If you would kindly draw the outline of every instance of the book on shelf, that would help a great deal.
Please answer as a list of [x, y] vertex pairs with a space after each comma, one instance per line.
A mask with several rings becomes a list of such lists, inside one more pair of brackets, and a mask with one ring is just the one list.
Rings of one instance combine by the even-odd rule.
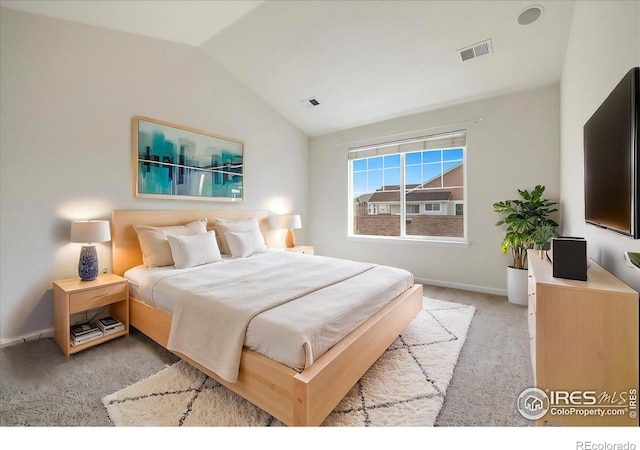
[[90, 335], [101, 330], [95, 325], [88, 323], [83, 323], [81, 324], [72, 325], [70, 330], [72, 336], [78, 337], [83, 336]]
[[104, 318], [98, 319], [95, 324], [102, 332], [106, 333], [118, 331], [124, 329], [124, 324], [113, 318], [109, 316]]
[[119, 326], [115, 327], [104, 330], [103, 333], [105, 335], [110, 334], [115, 332], [120, 331], [125, 329], [123, 324], [122, 324]]
[[96, 331], [88, 334], [85, 334], [81, 336], [71, 336], [71, 344], [74, 345], [78, 345], [104, 336], [103, 332], [99, 330]]

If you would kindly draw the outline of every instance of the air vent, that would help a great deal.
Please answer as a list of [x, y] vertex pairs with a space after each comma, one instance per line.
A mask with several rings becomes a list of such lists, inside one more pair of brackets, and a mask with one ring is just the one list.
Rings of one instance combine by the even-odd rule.
[[492, 44], [490, 39], [485, 41], [484, 41], [462, 49], [458, 50], [458, 54], [460, 62], [464, 62], [484, 55], [492, 53]]
[[310, 108], [315, 107], [320, 105], [320, 102], [315, 97], [311, 97], [311, 98], [300, 100], [300, 103], [304, 106]]

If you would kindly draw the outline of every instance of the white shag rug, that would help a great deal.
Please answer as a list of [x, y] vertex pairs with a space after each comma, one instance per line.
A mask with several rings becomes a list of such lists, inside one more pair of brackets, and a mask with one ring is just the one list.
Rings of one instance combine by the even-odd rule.
[[[326, 426], [432, 426], [443, 404], [446, 392], [475, 311], [475, 307], [460, 304], [425, 298], [423, 309], [389, 348], [363, 376], [321, 425]], [[279, 421], [183, 361], [179, 361], [153, 375], [102, 399], [111, 420], [117, 426], [283, 426]]]

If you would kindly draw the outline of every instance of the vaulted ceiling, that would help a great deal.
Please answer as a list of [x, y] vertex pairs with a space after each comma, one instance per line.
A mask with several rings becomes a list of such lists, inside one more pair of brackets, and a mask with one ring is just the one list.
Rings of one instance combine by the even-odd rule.
[[[573, 14], [574, 1], [319, 1], [25, 1], [1, 0], [0, 6], [198, 47], [307, 135], [312, 136], [480, 98], [547, 85], [559, 82]], [[461, 62], [459, 50], [490, 40], [489, 53]], [[542, 14], [537, 21], [527, 25], [517, 23], [520, 13], [533, 5], [541, 6]], [[319, 104], [313, 107], [310, 98], [315, 98]]]

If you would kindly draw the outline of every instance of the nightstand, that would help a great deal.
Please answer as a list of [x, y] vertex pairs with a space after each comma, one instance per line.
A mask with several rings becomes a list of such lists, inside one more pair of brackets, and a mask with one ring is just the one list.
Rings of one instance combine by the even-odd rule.
[[287, 251], [304, 253], [306, 254], [313, 255], [314, 253], [314, 247], [312, 246], [297, 246], [290, 248], [286, 248]]
[[[98, 344], [129, 334], [129, 318], [128, 283], [126, 279], [114, 274], [105, 274], [92, 281], [81, 281], [79, 277], [54, 281], [53, 285], [54, 299], [54, 312], [55, 340], [62, 350], [67, 356]], [[124, 324], [124, 329], [114, 332], [105, 335], [84, 343], [73, 345], [71, 341], [70, 331], [72, 315], [95, 309], [108, 306], [108, 312], [99, 316], [109, 315]]]

